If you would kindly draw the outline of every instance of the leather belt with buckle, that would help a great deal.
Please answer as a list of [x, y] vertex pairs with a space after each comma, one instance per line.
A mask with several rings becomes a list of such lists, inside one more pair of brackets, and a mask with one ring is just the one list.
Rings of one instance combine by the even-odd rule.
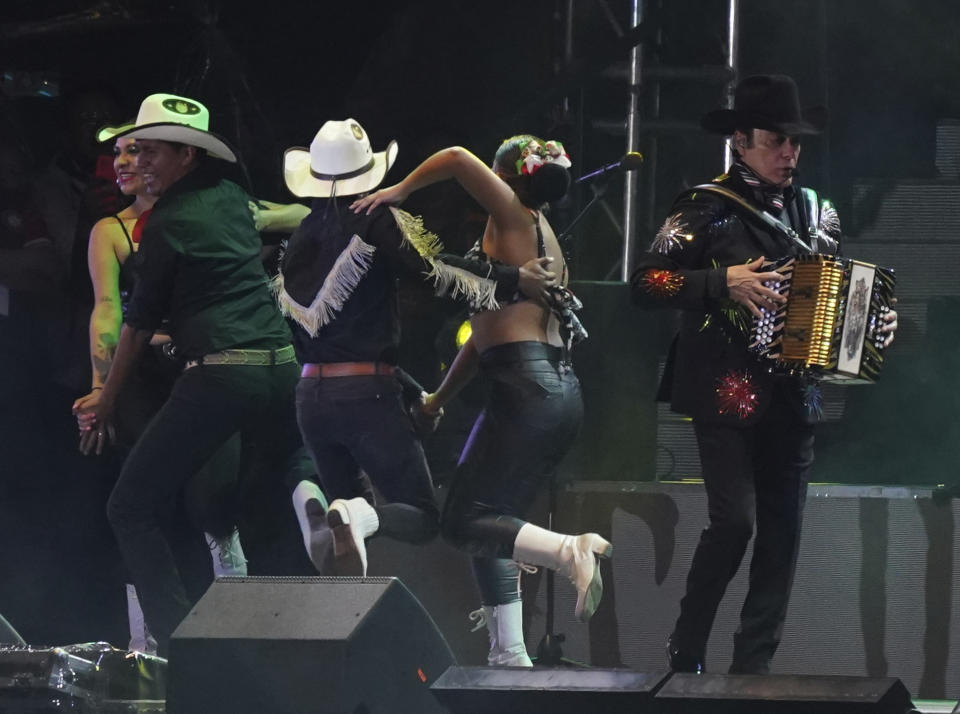
[[301, 378], [318, 378], [379, 375], [388, 376], [394, 376], [396, 368], [392, 365], [378, 362], [341, 362], [337, 363], [309, 363], [302, 365]]
[[185, 369], [203, 365], [236, 365], [259, 366], [270, 366], [286, 364], [296, 361], [294, 349], [290, 344], [280, 349], [276, 350], [248, 349], [230, 349], [205, 355], [196, 360], [187, 361]]

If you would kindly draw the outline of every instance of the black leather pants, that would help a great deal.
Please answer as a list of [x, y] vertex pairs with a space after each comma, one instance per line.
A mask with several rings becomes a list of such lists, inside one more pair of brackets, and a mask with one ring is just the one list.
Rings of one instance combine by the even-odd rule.
[[561, 349], [537, 342], [518, 342], [495, 346], [481, 354], [481, 372], [490, 381], [490, 395], [486, 406], [478, 418], [463, 451], [441, 518], [441, 532], [451, 544], [474, 555], [473, 566], [485, 605], [505, 604], [519, 599], [517, 564], [512, 559], [514, 541], [537, 494], [568, 450], [579, 430], [583, 414], [580, 384], [570, 365], [562, 361]]

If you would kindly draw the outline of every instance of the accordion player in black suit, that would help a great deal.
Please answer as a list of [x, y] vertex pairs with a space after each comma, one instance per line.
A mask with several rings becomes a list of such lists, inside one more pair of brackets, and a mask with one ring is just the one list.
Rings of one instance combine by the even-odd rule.
[[[731, 673], [767, 673], [780, 640], [795, 569], [806, 490], [813, 459], [814, 425], [821, 417], [819, 382], [808, 374], [783, 373], [749, 349], [752, 320], [777, 310], [786, 300], [775, 288], [783, 276], [763, 267], [767, 262], [811, 253], [838, 254], [841, 233], [835, 211], [812, 191], [795, 185], [802, 136], [820, 133], [826, 125], [826, 108], [801, 109], [796, 83], [783, 75], [763, 75], [745, 78], [737, 85], [733, 109], [718, 109], [703, 116], [704, 129], [729, 137], [736, 157], [729, 170], [710, 183], [682, 192], [648, 251], [641, 255], [631, 279], [633, 299], [640, 307], [681, 309], [680, 330], [671, 347], [658, 398], [671, 403], [672, 410], [692, 417], [708, 499], [709, 522], [696, 548], [675, 628], [667, 644], [668, 663], [676, 671], [703, 671], [706, 661], [706, 645], [718, 605], [740, 565], [750, 539], [756, 531], [749, 587], [735, 639]], [[885, 313], [879, 330], [884, 347], [892, 341], [898, 315], [892, 308]]]

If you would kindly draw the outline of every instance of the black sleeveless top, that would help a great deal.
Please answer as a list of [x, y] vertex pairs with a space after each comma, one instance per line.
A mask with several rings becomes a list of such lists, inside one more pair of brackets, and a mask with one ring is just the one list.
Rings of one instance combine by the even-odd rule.
[[[183, 362], [160, 347], [145, 350], [127, 385], [118, 398], [117, 410], [120, 417], [117, 422], [117, 434], [119, 443], [129, 448], [136, 442], [153, 416], [167, 399], [175, 381], [183, 369]], [[118, 215], [113, 215], [121, 227], [128, 244], [129, 254], [120, 265], [118, 280], [122, 313], [125, 317], [135, 287], [138, 261], [132, 238], [125, 225]]]
[[118, 215], [114, 215], [123, 232], [128, 244], [129, 252], [127, 259], [120, 266], [118, 280], [122, 311], [125, 317], [128, 306], [136, 281], [136, 273], [134, 257], [135, 251], [131, 237], [123, 221]]

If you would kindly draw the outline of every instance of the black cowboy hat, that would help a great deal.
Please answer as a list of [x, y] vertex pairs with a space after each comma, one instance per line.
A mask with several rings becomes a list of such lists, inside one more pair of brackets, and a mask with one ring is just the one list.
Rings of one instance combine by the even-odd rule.
[[784, 75], [755, 75], [741, 80], [736, 87], [733, 109], [718, 109], [705, 114], [701, 120], [701, 126], [707, 131], [728, 135], [739, 129], [757, 128], [780, 133], [790, 136], [804, 134], [819, 134], [826, 126], [828, 114], [826, 107], [818, 106], [801, 110], [797, 85], [791, 77]]

